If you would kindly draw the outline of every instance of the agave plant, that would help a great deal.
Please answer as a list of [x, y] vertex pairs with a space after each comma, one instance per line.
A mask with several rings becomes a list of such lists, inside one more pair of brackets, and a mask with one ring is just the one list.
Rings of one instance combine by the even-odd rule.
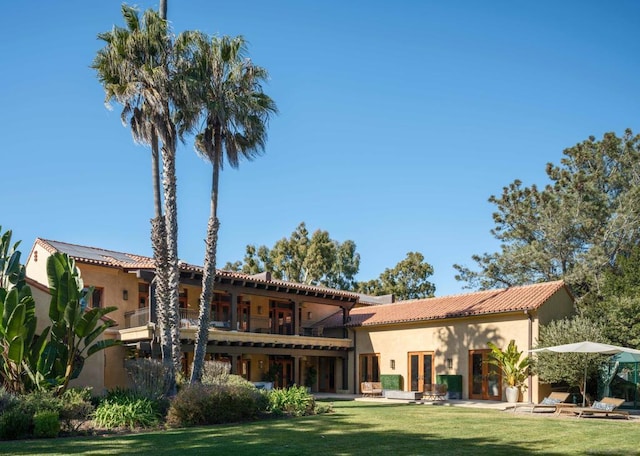
[[498, 346], [491, 342], [487, 343], [491, 350], [489, 357], [489, 363], [496, 366], [501, 370], [505, 384], [510, 387], [516, 387], [522, 391], [526, 390], [526, 380], [529, 374], [529, 369], [533, 360], [529, 356], [522, 357], [523, 352], [518, 350], [514, 340], [511, 340], [506, 349], [502, 350]]

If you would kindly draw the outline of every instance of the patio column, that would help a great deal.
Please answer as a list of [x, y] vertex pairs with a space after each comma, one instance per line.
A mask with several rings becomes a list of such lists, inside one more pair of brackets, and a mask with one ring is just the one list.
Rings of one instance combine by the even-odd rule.
[[300, 335], [300, 307], [299, 302], [295, 301], [290, 301], [294, 304], [293, 315], [294, 322], [293, 333], [295, 335]]
[[237, 332], [238, 326], [238, 320], [237, 316], [238, 312], [238, 304], [237, 306], [238, 296], [235, 291], [230, 291], [231, 300], [231, 304], [230, 313], [231, 311], [230, 329]]
[[294, 360], [293, 365], [293, 376], [294, 382], [298, 385], [302, 385], [302, 370], [301, 365], [302, 361], [301, 356], [293, 356]]

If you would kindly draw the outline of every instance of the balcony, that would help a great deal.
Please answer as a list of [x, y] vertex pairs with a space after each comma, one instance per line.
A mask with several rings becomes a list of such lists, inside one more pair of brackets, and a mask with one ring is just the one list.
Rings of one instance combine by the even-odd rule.
[[[285, 348], [325, 349], [336, 350], [348, 349], [352, 347], [352, 340], [325, 336], [322, 327], [306, 328], [300, 328], [300, 335], [294, 335], [291, 325], [280, 328], [285, 334], [280, 333], [264, 327], [253, 328], [249, 331], [241, 329], [231, 330], [229, 321], [209, 321], [209, 342], [221, 345], [248, 346]], [[149, 308], [142, 308], [125, 314], [125, 329], [120, 330], [121, 340], [127, 341], [152, 338], [154, 326], [149, 324]], [[195, 340], [198, 327], [198, 312], [194, 310], [180, 309], [180, 318], [181, 338]]]
[[[128, 329], [146, 326], [149, 322], [149, 308], [145, 307], [137, 310], [125, 313], [125, 323], [124, 327]], [[180, 328], [197, 328], [198, 324], [198, 311], [184, 309], [180, 309], [179, 314]], [[209, 321], [209, 327], [211, 328], [231, 330], [229, 321]]]

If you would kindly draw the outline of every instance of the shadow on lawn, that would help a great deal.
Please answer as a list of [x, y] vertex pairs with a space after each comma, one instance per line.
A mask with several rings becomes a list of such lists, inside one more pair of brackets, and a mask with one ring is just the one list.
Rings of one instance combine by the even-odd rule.
[[[370, 456], [382, 454], [395, 455], [433, 454], [444, 455], [520, 455], [545, 454], [530, 448], [512, 443], [507, 444], [489, 436], [478, 438], [465, 437], [463, 428], [457, 437], [443, 438], [430, 431], [438, 422], [425, 422], [424, 432], [408, 432], [400, 430], [383, 430], [383, 423], [374, 419], [370, 422], [354, 422], [354, 417], [342, 410], [334, 414], [309, 417], [254, 422], [242, 424], [181, 429], [115, 436], [61, 439], [44, 441], [26, 441], [11, 443], [0, 443], [0, 453], [17, 455], [36, 454], [42, 455], [65, 454], [149, 454], [155, 456], [183, 454], [212, 455], [264, 456], [271, 455], [285, 456], [304, 455], [365, 455]], [[369, 405], [369, 409], [381, 407], [397, 407], [393, 405]]]

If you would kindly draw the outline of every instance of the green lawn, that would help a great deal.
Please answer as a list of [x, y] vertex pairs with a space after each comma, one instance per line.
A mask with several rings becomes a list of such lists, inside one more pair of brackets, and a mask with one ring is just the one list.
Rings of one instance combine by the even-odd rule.
[[371, 402], [334, 402], [334, 413], [319, 416], [258, 422], [238, 425], [205, 427], [116, 436], [9, 442], [0, 442], [0, 454], [23, 455], [70, 455], [148, 454], [153, 456], [186, 454], [245, 455], [365, 455], [369, 456], [382, 455], [523, 455], [534, 454], [557, 455], [566, 454], [615, 455], [640, 454], [640, 421], [596, 418], [577, 419], [569, 417], [559, 418], [548, 415], [504, 412], [492, 410], [423, 405], [386, 404]]

